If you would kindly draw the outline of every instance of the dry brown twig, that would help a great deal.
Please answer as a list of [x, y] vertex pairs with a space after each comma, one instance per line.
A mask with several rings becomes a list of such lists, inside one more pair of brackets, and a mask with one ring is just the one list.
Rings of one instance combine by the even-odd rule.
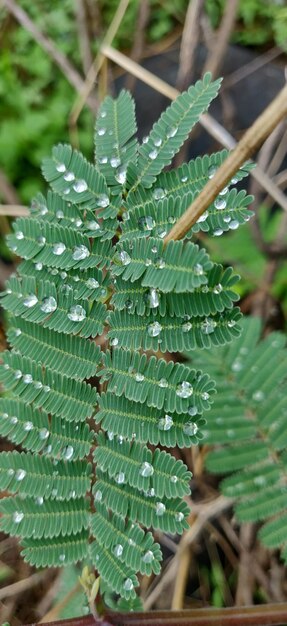
[[86, 8], [84, 0], [78, 0], [75, 4], [75, 11], [78, 35], [79, 46], [81, 55], [83, 70], [86, 77], [93, 60], [90, 43], [89, 33], [87, 21], [87, 17]]
[[202, 73], [211, 72], [214, 78], [218, 75], [229, 41], [234, 25], [236, 18], [239, 0], [229, 0], [225, 5], [224, 13], [218, 31], [209, 51], [208, 57]]
[[195, 52], [198, 45], [200, 33], [200, 18], [204, 5], [204, 0], [190, 0], [186, 14], [180, 49], [179, 62], [179, 67], [177, 79], [177, 88], [181, 91], [187, 88], [187, 87], [191, 82], [192, 78]]
[[[149, 0], [142, 0], [139, 4], [138, 11], [137, 21], [135, 27], [135, 33], [136, 33], [130, 55], [132, 59], [136, 62], [140, 60], [144, 49], [145, 39], [145, 30], [149, 19], [150, 13], [150, 4]], [[127, 76], [126, 83], [126, 88], [132, 91], [134, 88], [136, 79], [131, 74]]]

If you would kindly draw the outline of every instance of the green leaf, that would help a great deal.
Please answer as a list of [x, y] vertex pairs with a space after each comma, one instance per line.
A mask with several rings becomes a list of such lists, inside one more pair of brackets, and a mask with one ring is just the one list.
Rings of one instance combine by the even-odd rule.
[[154, 125], [147, 141], [140, 146], [137, 166], [129, 166], [127, 174], [127, 181], [131, 191], [135, 191], [139, 184], [149, 188], [154, 182], [157, 175], [161, 172], [163, 168], [171, 163], [173, 156], [177, 153], [189, 134], [202, 113], [207, 110], [210, 103], [217, 95], [221, 80], [211, 83], [211, 74], [207, 73], [202, 80], [198, 81], [185, 92], [182, 93], [165, 111]]

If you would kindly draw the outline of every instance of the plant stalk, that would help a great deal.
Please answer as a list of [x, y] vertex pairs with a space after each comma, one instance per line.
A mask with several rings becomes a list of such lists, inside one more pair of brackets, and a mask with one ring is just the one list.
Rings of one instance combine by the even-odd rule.
[[190, 229], [207, 209], [214, 200], [218, 194], [226, 185], [232, 177], [244, 163], [249, 158], [271, 133], [278, 124], [287, 114], [287, 85], [286, 85], [246, 132], [233, 151], [222, 164], [212, 179], [211, 178], [202, 191], [173, 227], [164, 240], [165, 244], [171, 240], [178, 240], [184, 237]]

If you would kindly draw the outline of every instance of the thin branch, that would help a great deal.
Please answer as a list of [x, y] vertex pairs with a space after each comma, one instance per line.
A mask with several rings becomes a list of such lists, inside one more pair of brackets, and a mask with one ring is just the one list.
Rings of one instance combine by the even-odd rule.
[[186, 14], [180, 50], [179, 61], [179, 67], [177, 79], [177, 88], [181, 91], [185, 89], [191, 81], [193, 72], [194, 60], [195, 52], [198, 45], [200, 33], [200, 17], [204, 4], [204, 0], [190, 0]]
[[[84, 83], [83, 79], [67, 58], [55, 45], [53, 41], [42, 33], [29, 16], [14, 0], [2, 0], [8, 11], [12, 14], [25, 30], [27, 30], [37, 42], [53, 60], [63, 73], [72, 86], [79, 92], [82, 90]], [[94, 109], [94, 103], [91, 98], [88, 103], [91, 109]]]
[[4, 204], [0, 205], [0, 216], [15, 217], [26, 216], [24, 217], [29, 216], [30, 213], [28, 208], [24, 206], [20, 205], [2, 205]]
[[[129, 72], [154, 89], [171, 100], [176, 99], [180, 92], [175, 88], [153, 74], [110, 46], [102, 45], [101, 50], [104, 55], [124, 69]], [[200, 117], [199, 122], [206, 131], [222, 145], [231, 151], [237, 144], [234, 138], [209, 114], [205, 114]], [[287, 199], [285, 195], [261, 169], [258, 167], [250, 173], [284, 210], [287, 211]]]
[[[136, 62], [140, 60], [144, 49], [146, 28], [149, 19], [150, 13], [150, 4], [149, 0], [141, 0], [140, 4], [139, 4], [137, 20], [135, 27], [135, 32], [136, 34], [130, 55], [132, 59]], [[131, 91], [134, 89], [135, 81], [135, 77], [129, 74], [126, 81], [126, 88]]]
[[222, 89], [226, 89], [236, 84], [245, 78], [258, 70], [262, 67], [274, 60], [279, 56], [283, 54], [282, 48], [274, 47], [267, 52], [258, 56], [257, 56], [248, 63], [244, 65], [227, 76], [224, 80]]
[[[101, 48], [88, 72], [86, 80], [79, 91], [79, 95], [74, 104], [70, 114], [70, 126], [75, 127], [79, 116], [87, 100], [96, 80], [98, 74], [101, 68], [105, 58]], [[103, 40], [103, 44], [107, 45], [111, 44], [119, 28], [128, 7], [130, 0], [121, 0], [119, 4], [116, 12]]]
[[49, 572], [46, 568], [46, 570], [38, 572], [24, 579], [17, 581], [17, 582], [7, 586], [0, 589], [0, 600], [10, 597], [23, 592], [37, 585], [47, 577]]
[[214, 78], [218, 75], [229, 41], [234, 25], [236, 18], [239, 0], [230, 0], [225, 4], [225, 8], [219, 29], [218, 29], [215, 41], [210, 50], [203, 72], [204, 73], [208, 71], [211, 72]]
[[251, 156], [278, 124], [287, 114], [287, 84], [272, 102], [257, 119], [244, 135], [234, 150], [227, 158], [219, 168], [214, 176], [207, 184], [191, 205], [174, 226], [165, 238], [165, 244], [172, 239], [181, 239], [195, 223], [203, 212], [208, 208], [220, 191], [243, 164]]
[[92, 55], [91, 51], [87, 20], [86, 8], [84, 0], [77, 0], [75, 4], [75, 10], [78, 33], [79, 46], [81, 54], [82, 64], [85, 76], [86, 76], [90, 67], [92, 63]]

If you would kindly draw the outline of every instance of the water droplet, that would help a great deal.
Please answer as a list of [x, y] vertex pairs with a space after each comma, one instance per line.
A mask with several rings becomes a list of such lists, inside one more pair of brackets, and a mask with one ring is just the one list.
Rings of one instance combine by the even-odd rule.
[[75, 305], [71, 307], [69, 312], [67, 316], [71, 321], [78, 322], [83, 321], [86, 317], [86, 312], [84, 308], [80, 305]]
[[156, 508], [155, 512], [157, 516], [163, 516], [166, 510], [166, 506], [161, 502], [157, 502], [156, 504]]
[[215, 208], [219, 210], [221, 210], [226, 208], [226, 201], [222, 198], [218, 197], [215, 201], [214, 204]]
[[155, 265], [158, 269], [162, 269], [164, 268], [166, 264], [164, 259], [160, 257], [159, 256], [156, 260], [155, 258]]
[[12, 422], [10, 423], [14, 425], [18, 423], [18, 418], [16, 416], [12, 416], [10, 421]]
[[187, 381], [183, 381], [183, 382], [178, 384], [176, 390], [176, 395], [179, 397], [184, 399], [190, 397], [193, 393], [193, 388], [191, 384]]
[[102, 492], [99, 490], [98, 489], [95, 493], [95, 501], [100, 502], [102, 501]]
[[100, 229], [100, 225], [99, 224], [96, 220], [92, 220], [87, 222], [87, 229], [90, 230], [95, 231]]
[[97, 206], [98, 206], [102, 208], [106, 208], [110, 203], [109, 197], [105, 194], [101, 194], [97, 199]]
[[198, 431], [198, 427], [196, 423], [194, 422], [189, 421], [184, 424], [183, 429], [184, 434], [185, 434], [189, 436], [195, 436]]
[[173, 425], [173, 420], [171, 416], [166, 414], [164, 417], [159, 420], [158, 425], [159, 430], [167, 431], [170, 430]]
[[116, 557], [120, 557], [122, 555], [123, 551], [123, 546], [121, 544], [117, 544], [114, 549], [113, 552]]
[[159, 226], [155, 229], [155, 236], [156, 236], [162, 239], [164, 238], [167, 232], [163, 227]]
[[5, 370], [9, 370], [10, 368], [9, 364], [7, 363], [5, 363], [3, 367], [4, 367]]
[[50, 296], [43, 299], [43, 301], [41, 307], [40, 307], [43, 312], [48, 313], [54, 312], [57, 308], [57, 302], [54, 297]]
[[79, 245], [81, 246], [76, 246], [73, 251], [72, 258], [77, 261], [82, 260], [90, 256], [90, 253], [88, 249], [85, 245]]
[[141, 231], [145, 231], [146, 230], [150, 231], [154, 228], [155, 224], [155, 223], [154, 219], [150, 216], [144, 216], [138, 219], [138, 226]]
[[22, 374], [21, 370], [15, 370], [14, 374], [14, 378], [17, 380], [21, 378], [22, 376]]
[[67, 171], [64, 175], [63, 177], [65, 181], [70, 182], [74, 180], [75, 180], [75, 176], [73, 172]]
[[264, 476], [256, 476], [253, 481], [255, 485], [262, 486], [264, 486], [266, 484], [266, 480]]
[[44, 428], [42, 428], [39, 432], [39, 436], [41, 440], [45, 440], [49, 437], [49, 433], [48, 429]]
[[209, 179], [213, 178], [217, 170], [217, 167], [213, 166], [211, 166], [208, 170], [208, 177]]
[[54, 255], [59, 256], [66, 250], [66, 247], [64, 243], [62, 242], [58, 242], [53, 246], [52, 251]]
[[15, 477], [17, 481], [21, 481], [25, 478], [26, 474], [26, 471], [23, 469], [18, 469], [16, 472]]
[[233, 230], [236, 230], [238, 228], [239, 224], [240, 223], [236, 220], [231, 220], [229, 224], [229, 228]]
[[124, 437], [120, 435], [119, 435], [117, 439], [118, 443], [121, 445], [123, 443], [124, 439]]
[[149, 564], [153, 561], [154, 557], [153, 552], [150, 550], [149, 550], [143, 555], [142, 560], [144, 563]]
[[133, 301], [130, 299], [128, 299], [126, 300], [124, 305], [127, 310], [129, 310], [133, 308]]
[[57, 212], [56, 210], [56, 218], [59, 219], [63, 219], [64, 217], [64, 212], [62, 210], [58, 210]]
[[152, 263], [152, 261], [150, 259], [146, 259], [145, 263], [145, 267], [146, 265], [147, 267], [151, 265]]
[[175, 519], [178, 523], [179, 522], [183, 521], [184, 517], [184, 514], [181, 512], [177, 512], [175, 515]]
[[107, 435], [109, 440], [112, 441], [114, 438], [114, 433], [111, 431], [107, 431]]
[[181, 328], [184, 333], [189, 332], [192, 328], [192, 324], [190, 322], [187, 322], [183, 323]]
[[75, 220], [75, 225], [78, 229], [82, 224], [83, 223], [81, 219], [79, 219], [79, 218]]
[[135, 374], [135, 378], [136, 382], [143, 382], [144, 380], [144, 375], [142, 373], [138, 372]]
[[116, 253], [116, 254], [114, 257], [114, 262], [119, 265], [125, 265], [123, 266], [129, 265], [131, 261], [131, 257], [130, 256], [126, 251], [122, 250], [122, 251]]
[[213, 289], [213, 293], [217, 295], [221, 293], [223, 290], [223, 288], [221, 284], [219, 282]]
[[213, 333], [217, 325], [217, 322], [211, 318], [209, 318], [207, 317], [201, 324], [201, 332], [208, 335], [209, 334]]
[[193, 405], [191, 405], [188, 409], [188, 413], [190, 416], [194, 416], [197, 415], [198, 411], [197, 407]]
[[162, 188], [155, 188], [152, 194], [152, 195], [155, 200], [159, 200], [164, 198], [166, 195], [166, 193], [164, 189]]
[[108, 113], [104, 110], [102, 110], [100, 114], [101, 119], [102, 118], [105, 118], [107, 114]]
[[69, 188], [67, 188], [63, 190], [63, 194], [66, 195], [68, 195], [70, 193], [71, 189]]
[[187, 176], [183, 176], [181, 179], [181, 182], [185, 183], [186, 181], [187, 183], [188, 177]]
[[86, 286], [90, 289], [95, 289], [99, 287], [99, 283], [95, 278], [91, 277], [85, 282]]
[[156, 147], [160, 147], [162, 143], [162, 139], [160, 137], [156, 137], [158, 138], [153, 139], [153, 142]]
[[64, 562], [66, 557], [64, 553], [63, 553], [59, 555], [59, 560], [62, 562]]
[[178, 477], [176, 475], [172, 475], [170, 480], [171, 480], [172, 483], [176, 484], [178, 481]]
[[209, 213], [210, 212], [206, 211], [198, 218], [197, 223], [200, 223], [206, 221], [207, 217], [208, 218]]
[[214, 230], [213, 235], [214, 236], [221, 236], [223, 234], [223, 230], [218, 228], [219, 229]]
[[237, 177], [233, 177], [231, 180], [231, 184], [236, 184], [238, 182], [238, 178]]
[[34, 294], [30, 294], [24, 299], [23, 304], [25, 307], [30, 308], [36, 305], [38, 301], [38, 299], [36, 295]]
[[30, 421], [26, 421], [23, 425], [24, 430], [28, 432], [32, 430], [33, 430], [33, 423]]
[[35, 500], [36, 504], [41, 505], [43, 504], [44, 500], [45, 499], [41, 496], [38, 496]]
[[120, 158], [116, 157], [112, 157], [110, 160], [110, 164], [112, 168], [116, 168], [120, 166], [121, 164]]
[[201, 394], [201, 398], [206, 401], [207, 400], [209, 399], [210, 395], [208, 392], [204, 392]]
[[145, 144], [147, 143], [149, 138], [146, 136], [144, 138], [143, 136], [142, 143]]
[[226, 195], [229, 190], [228, 186], [227, 186], [223, 188], [219, 193], [220, 196], [222, 196]]
[[97, 132], [98, 135], [100, 136], [104, 136], [106, 132], [106, 128], [99, 128]]
[[21, 240], [24, 238], [24, 235], [22, 231], [17, 231], [15, 234], [16, 239]]
[[69, 460], [72, 459], [74, 453], [74, 449], [73, 446], [69, 445], [64, 449], [63, 453], [63, 457], [65, 460]]
[[48, 385], [44, 385], [43, 387], [43, 391], [46, 393], [48, 393], [52, 390], [51, 389]]
[[265, 399], [265, 395], [262, 390], [257, 390], [259, 391], [255, 391], [252, 396], [253, 400], [257, 401], [255, 402], [260, 402]]
[[23, 377], [23, 382], [26, 384], [31, 384], [33, 381], [32, 375], [30, 374], [25, 374]]
[[124, 484], [125, 480], [125, 476], [124, 472], [120, 472], [116, 475], [115, 480], [117, 484]]
[[230, 328], [232, 328], [236, 325], [236, 321], [234, 320], [230, 320], [227, 322], [227, 326]]
[[80, 193], [85, 192], [88, 188], [87, 182], [84, 180], [78, 180], [73, 186], [73, 188], [76, 193]]
[[131, 591], [134, 587], [134, 585], [131, 578], [127, 578], [124, 583], [123, 585], [123, 589], [126, 591]]
[[231, 367], [232, 371], [237, 372], [241, 371], [243, 367], [242, 361], [241, 361], [238, 359], [237, 359], [232, 363]]
[[158, 153], [156, 149], [154, 149], [150, 151], [148, 155], [151, 160], [155, 160], [158, 155]]
[[175, 136], [176, 135], [178, 131], [178, 127], [171, 127], [167, 130], [166, 134], [167, 138], [171, 138]]
[[159, 385], [159, 387], [164, 388], [168, 387], [168, 382], [165, 378], [161, 378], [158, 383]]
[[127, 172], [127, 170], [125, 166], [119, 167], [115, 175], [115, 178], [119, 184], [125, 184], [126, 180]]
[[13, 522], [18, 524], [19, 523], [23, 520], [24, 516], [24, 513], [19, 511], [15, 511], [12, 516]]
[[152, 337], [157, 337], [160, 333], [162, 329], [162, 327], [160, 323], [156, 321], [148, 325], [147, 330], [149, 336]]
[[154, 245], [151, 249], [151, 250], [153, 253], [157, 253], [158, 252], [158, 248], [155, 246]]
[[145, 300], [150, 307], [152, 308], [156, 308], [158, 307], [160, 303], [159, 299], [159, 295], [156, 289], [155, 288], [151, 288], [147, 294], [145, 294]]
[[34, 383], [34, 387], [37, 389], [42, 389], [43, 385], [41, 381], [35, 381]]
[[154, 472], [154, 468], [153, 467], [150, 463], [146, 462], [144, 462], [141, 466], [140, 471], [140, 475], [144, 477], [148, 477], [152, 476]]
[[66, 167], [64, 163], [60, 163], [56, 165], [56, 170], [61, 173], [62, 173], [66, 171]]
[[110, 345], [114, 347], [116, 347], [118, 345], [119, 341], [120, 340], [116, 337], [112, 338], [110, 341]]

